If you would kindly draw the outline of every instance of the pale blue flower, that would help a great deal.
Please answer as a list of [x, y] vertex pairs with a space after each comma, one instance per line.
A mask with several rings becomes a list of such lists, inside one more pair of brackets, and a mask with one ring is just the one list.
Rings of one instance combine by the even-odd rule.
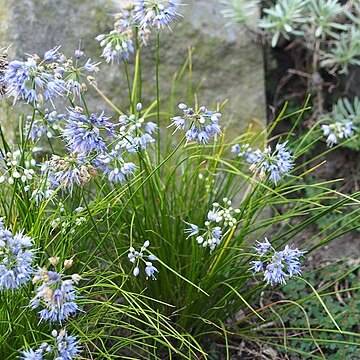
[[104, 48], [101, 56], [105, 59], [107, 63], [117, 63], [121, 60], [127, 60], [134, 51], [134, 49], [132, 41], [129, 37], [128, 33], [122, 33], [114, 30], [107, 34], [102, 34], [97, 36], [96, 39], [100, 42], [100, 46]]
[[136, 278], [140, 273], [140, 262], [141, 262], [145, 265], [145, 269], [144, 269], [147, 276], [147, 278], [151, 278], [152, 280], [156, 280], [155, 273], [159, 272], [157, 268], [153, 266], [152, 262], [156, 261], [157, 257], [156, 256], [152, 254], [148, 255], [146, 260], [145, 252], [151, 243], [147, 240], [148, 241], [145, 241], [139, 252], [134, 247], [130, 247], [128, 255], [128, 258], [131, 263], [135, 265], [133, 269], [133, 274]]
[[345, 139], [350, 137], [354, 134], [355, 128], [352, 122], [351, 121], [345, 122], [346, 121], [342, 122], [336, 122], [332, 124], [326, 125], [322, 125], [321, 127], [323, 131], [323, 136], [327, 137], [326, 142], [328, 146], [328, 147], [332, 147], [334, 145], [338, 143], [338, 139]]
[[[65, 83], [60, 77], [55, 76], [54, 68], [51, 65], [34, 55], [27, 58], [27, 60], [23, 62], [17, 60], [11, 61], [3, 71], [3, 76], [2, 81], [6, 89], [6, 93], [8, 97], [13, 97], [15, 102], [20, 99], [22, 99], [28, 103], [35, 103], [40, 102], [43, 100], [49, 100], [51, 101], [56, 97], [64, 95]], [[54, 53], [54, 49], [53, 49], [46, 53], [46, 58], [50, 60], [55, 57]]]
[[268, 179], [276, 185], [278, 182], [294, 168], [294, 157], [286, 146], [286, 142], [282, 144], [277, 144], [274, 151], [271, 150], [271, 147], [267, 147], [263, 152], [259, 149], [255, 151], [250, 154], [246, 154], [246, 160], [251, 163], [250, 170], [258, 174], [261, 180], [265, 180], [268, 176]]
[[38, 349], [35, 351], [31, 349], [27, 350], [24, 350], [20, 358], [23, 360], [43, 360], [43, 349]]
[[254, 247], [260, 260], [251, 261], [252, 267], [249, 269], [256, 273], [263, 272], [264, 279], [267, 283], [272, 285], [277, 284], [285, 284], [288, 279], [295, 275], [301, 275], [301, 267], [300, 258], [304, 255], [305, 251], [294, 249], [288, 245], [281, 251], [276, 251], [271, 245], [268, 239], [265, 237], [265, 242], [257, 242]]
[[166, 27], [177, 18], [181, 16], [178, 12], [180, 6], [182, 5], [180, 1], [172, 0], [135, 0], [134, 5], [134, 19], [141, 29], [154, 28], [158, 29], [162, 29]]
[[254, 245], [254, 247], [256, 251], [259, 255], [264, 255], [271, 249], [271, 245], [267, 237], [265, 237], [263, 242], [261, 242], [257, 241], [257, 244]]
[[133, 175], [137, 168], [135, 164], [131, 162], [127, 162], [123, 159], [122, 152], [117, 149], [112, 149], [109, 153], [105, 153], [100, 155], [95, 158], [94, 162], [94, 166], [102, 171], [105, 176], [107, 176], [109, 181], [113, 183], [122, 182], [128, 180], [129, 176]]
[[153, 266], [152, 262], [149, 261], [145, 263], [146, 265], [145, 269], [145, 273], [146, 273], [148, 277], [156, 281], [155, 272], [159, 272], [157, 268]]
[[76, 153], [73, 153], [68, 156], [62, 158], [54, 154], [51, 159], [42, 165], [42, 171], [51, 184], [52, 189], [59, 187], [59, 186], [72, 192], [74, 185], [83, 186], [91, 180], [97, 174], [95, 169], [84, 155]]
[[0, 228], [0, 291], [7, 290], [15, 290], [17, 289], [30, 280], [33, 270], [32, 264], [34, 259], [33, 239], [21, 232], [16, 233], [14, 237], [9, 230], [5, 228]]
[[45, 51], [44, 57], [43, 57], [45, 61], [54, 61], [58, 59], [60, 55], [59, 56], [59, 52], [60, 46], [58, 46], [51, 49], [46, 52]]
[[206, 145], [213, 138], [217, 135], [221, 134], [221, 128], [218, 122], [221, 115], [220, 113], [209, 110], [206, 107], [202, 106], [196, 111], [189, 107], [185, 104], [181, 103], [178, 108], [183, 111], [183, 116], [177, 116], [170, 119], [172, 122], [168, 127], [175, 126], [174, 134], [178, 130], [184, 130], [187, 125], [191, 127], [186, 131], [185, 135], [187, 142], [197, 141], [202, 145]]
[[250, 268], [251, 271], [252, 269], [255, 273], [263, 271], [264, 266], [262, 261], [261, 260], [258, 260], [250, 262], [253, 264], [252, 268]]
[[81, 310], [75, 302], [78, 297], [76, 288], [74, 286], [74, 281], [70, 279], [66, 280], [62, 279], [62, 275], [53, 271], [48, 271], [40, 268], [35, 276], [36, 281], [35, 282], [43, 283], [36, 288], [36, 295], [30, 300], [30, 306], [34, 309], [42, 309], [39, 311], [40, 321], [48, 321], [61, 323]]
[[48, 359], [50, 355], [52, 359], [57, 360], [71, 360], [76, 358], [80, 353], [79, 340], [74, 336], [70, 335], [64, 330], [59, 331], [54, 330], [50, 333], [54, 338], [52, 343], [50, 344], [47, 342], [42, 343], [38, 349], [34, 351], [33, 349], [26, 350], [22, 351], [20, 358], [23, 360], [39, 360]]
[[190, 227], [183, 230], [187, 236], [186, 239], [197, 236], [195, 239], [199, 245], [205, 248], [208, 247], [212, 251], [220, 244], [224, 236], [226, 236], [235, 225], [237, 221], [234, 215], [240, 211], [231, 207], [231, 201], [225, 197], [222, 202], [225, 204], [213, 203], [212, 209], [208, 211], [207, 217], [204, 223], [204, 227], [202, 228], [195, 224], [184, 222]]
[[133, 114], [129, 116], [124, 115], [120, 116], [119, 121], [120, 128], [119, 135], [120, 139], [118, 143], [115, 148], [117, 149], [121, 148], [128, 152], [132, 153], [136, 153], [140, 150], [147, 150], [147, 145], [156, 142], [152, 135], [157, 129], [157, 125], [152, 122], [145, 122], [144, 118], [139, 118]]
[[34, 142], [40, 139], [44, 136], [48, 138], [53, 138], [59, 129], [59, 124], [61, 120], [65, 118], [66, 114], [59, 114], [55, 111], [50, 111], [47, 107], [42, 114], [39, 110], [36, 111], [35, 115], [36, 115], [34, 120], [32, 116], [28, 116], [25, 129], [28, 134], [30, 139]]
[[106, 117], [103, 112], [99, 115], [92, 114], [88, 118], [79, 108], [69, 109], [69, 114], [63, 136], [67, 143], [67, 146], [74, 152], [87, 155], [95, 152], [100, 153], [106, 151], [107, 147], [101, 132], [105, 132], [110, 137], [115, 135], [114, 130], [114, 125], [108, 121], [110, 117]]
[[199, 227], [196, 225], [191, 223], [185, 222], [188, 226], [189, 224], [189, 228], [185, 229], [184, 231], [187, 236], [187, 239], [193, 236], [198, 234], [199, 232]]

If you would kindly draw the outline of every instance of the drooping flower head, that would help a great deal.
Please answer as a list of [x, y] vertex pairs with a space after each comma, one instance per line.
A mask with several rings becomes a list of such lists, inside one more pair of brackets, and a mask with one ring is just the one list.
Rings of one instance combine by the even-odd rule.
[[32, 264], [34, 259], [33, 239], [21, 232], [17, 233], [13, 236], [9, 229], [4, 228], [2, 223], [0, 230], [0, 291], [7, 290], [15, 290], [17, 289], [30, 280], [33, 272]]
[[135, 0], [134, 5], [134, 19], [141, 29], [151, 28], [155, 28], [159, 30], [169, 26], [175, 19], [182, 16], [178, 13], [179, 7], [183, 4], [178, 0]]
[[209, 248], [211, 252], [220, 244], [223, 237], [227, 235], [232, 228], [236, 225], [237, 221], [234, 214], [240, 213], [238, 209], [234, 209], [231, 205], [231, 200], [224, 198], [222, 205], [216, 202], [212, 204], [212, 209], [208, 211], [207, 217], [204, 223], [204, 227], [199, 227], [198, 225], [186, 222], [185, 223], [190, 227], [184, 230], [187, 235], [187, 239], [196, 236], [196, 240], [199, 245], [205, 248]]
[[128, 260], [136, 266], [133, 269], [133, 274], [134, 276], [138, 276], [140, 272], [140, 266], [139, 268], [140, 260], [145, 266], [145, 272], [147, 276], [147, 278], [152, 278], [150, 279], [156, 280], [155, 273], [160, 271], [154, 266], [152, 262], [156, 261], [158, 259], [152, 254], [146, 256], [145, 253], [150, 244], [150, 243], [147, 239], [144, 243], [139, 252], [134, 247], [130, 247], [128, 255]]
[[76, 302], [77, 297], [78, 297], [76, 288], [75, 288], [73, 279], [63, 279], [64, 276], [54, 271], [49, 271], [45, 268], [43, 268], [38, 270], [33, 279], [33, 283], [37, 285], [36, 294], [30, 301], [30, 306], [34, 309], [42, 309], [39, 311], [40, 321], [48, 321], [61, 323], [66, 320], [71, 316], [76, 314], [80, 310]]
[[244, 157], [245, 161], [252, 164], [249, 169], [257, 174], [262, 181], [268, 178], [272, 183], [276, 184], [294, 168], [294, 157], [286, 146], [286, 142], [282, 144], [278, 143], [273, 152], [270, 146], [266, 147], [263, 151], [259, 149], [252, 151], [248, 144], [241, 146], [237, 144], [232, 147], [232, 152], [237, 153], [239, 157]]
[[54, 110], [52, 111], [46, 108], [42, 111], [40, 106], [38, 106], [38, 110], [35, 111], [35, 118], [31, 115], [27, 117], [27, 123], [26, 121], [25, 131], [28, 135], [30, 139], [34, 142], [40, 139], [45, 136], [50, 139], [54, 137], [59, 130], [59, 124], [61, 120], [65, 118], [66, 114], [59, 114]]
[[72, 192], [74, 185], [83, 186], [98, 174], [95, 169], [90, 163], [88, 159], [84, 156], [76, 153], [73, 153], [68, 156], [62, 158], [54, 154], [51, 159], [42, 165], [42, 171], [46, 174], [48, 179], [51, 183], [53, 188], [61, 187]]
[[46, 52], [42, 60], [38, 55], [29, 56], [25, 61], [14, 60], [10, 62], [3, 71], [3, 76], [2, 81], [6, 89], [6, 93], [8, 97], [13, 97], [14, 103], [20, 99], [33, 104], [47, 100], [52, 101], [55, 97], [62, 96], [65, 91], [65, 82], [55, 70], [57, 66], [53, 64], [59, 59], [58, 46]]
[[103, 47], [102, 57], [105, 58], [106, 62], [111, 64], [116, 63], [123, 59], [127, 60], [134, 51], [133, 44], [128, 32], [122, 32], [115, 29], [108, 34], [102, 34], [98, 35], [95, 39], [100, 42], [100, 46]]
[[73, 152], [81, 154], [88, 155], [94, 152], [99, 153], [106, 151], [107, 146], [101, 132], [105, 132], [109, 136], [114, 136], [114, 125], [108, 121], [109, 117], [104, 116], [104, 112], [99, 115], [91, 114], [89, 118], [84, 114], [82, 108], [77, 107], [74, 109], [70, 109], [65, 129], [63, 132], [63, 136], [67, 143], [68, 148]]
[[178, 106], [183, 112], [183, 116], [178, 116], [171, 118], [172, 123], [168, 127], [175, 126], [174, 134], [178, 130], [184, 130], [186, 126], [190, 126], [185, 135], [188, 142], [196, 141], [203, 145], [207, 144], [213, 138], [217, 135], [221, 133], [221, 128], [218, 123], [219, 119], [222, 115], [218, 112], [215, 112], [208, 109], [204, 106], [202, 106], [196, 111], [186, 105], [182, 103]]
[[23, 360], [42, 360], [51, 356], [52, 359], [61, 360], [71, 360], [76, 358], [80, 353], [80, 348], [78, 339], [74, 336], [68, 334], [65, 329], [59, 331], [53, 330], [51, 333], [53, 340], [51, 343], [45, 342], [42, 343], [39, 348], [35, 350], [31, 349], [22, 351], [21, 358]]
[[108, 180], [113, 183], [126, 181], [128, 176], [133, 175], [137, 168], [137, 166], [132, 162], [127, 162], [123, 159], [121, 148], [117, 147], [108, 153], [101, 154], [94, 159], [94, 165], [97, 169], [101, 170], [104, 175], [107, 176]]
[[328, 147], [332, 147], [334, 145], [338, 143], [338, 139], [342, 139], [351, 137], [354, 134], [355, 128], [352, 122], [348, 121], [349, 122], [336, 122], [332, 124], [326, 125], [322, 125], [321, 127], [323, 131], [323, 136], [327, 137], [326, 142], [328, 146]]
[[264, 242], [259, 242], [253, 247], [256, 251], [258, 259], [251, 262], [252, 266], [250, 269], [255, 273], [263, 273], [264, 279], [268, 284], [285, 284], [287, 279], [295, 275], [301, 275], [301, 267], [300, 258], [304, 256], [305, 251], [294, 249], [288, 245], [281, 251], [276, 251], [271, 245], [266, 236]]
[[[126, 151], [132, 153], [137, 153], [140, 149], [145, 150], [147, 149], [147, 145], [155, 142], [153, 135], [157, 130], [157, 125], [152, 122], [145, 122], [144, 118], [138, 116], [134, 114], [129, 116], [125, 115], [121, 115], [119, 119], [119, 137], [120, 139], [116, 146], [116, 149], [120, 148]], [[137, 106], [138, 112], [142, 110], [142, 106], [140, 102]]]

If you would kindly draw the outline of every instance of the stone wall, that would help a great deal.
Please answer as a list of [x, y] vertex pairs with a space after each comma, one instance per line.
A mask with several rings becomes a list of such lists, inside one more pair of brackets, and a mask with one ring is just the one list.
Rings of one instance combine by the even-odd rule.
[[[191, 0], [182, 10], [184, 17], [172, 27], [173, 32], [164, 29], [161, 39], [161, 52], [162, 94], [168, 94], [174, 73], [179, 71], [187, 56], [189, 47], [194, 47], [193, 64], [193, 84], [203, 83], [198, 93], [199, 103], [210, 106], [229, 98], [228, 103], [223, 111], [236, 128], [244, 128], [250, 121], [263, 126], [265, 119], [265, 105], [263, 59], [262, 49], [248, 30], [226, 26], [226, 22], [221, 13], [223, 6], [216, 0]], [[63, 52], [73, 52], [78, 46], [80, 39], [82, 48], [88, 57], [94, 59], [101, 54], [101, 50], [94, 38], [97, 34], [111, 30], [113, 20], [110, 14], [127, 1], [93, 0], [0, 0], [0, 41], [2, 45], [12, 44], [10, 56], [22, 57], [24, 53], [42, 53], [53, 46], [61, 44]], [[125, 106], [127, 94], [122, 66], [110, 66], [103, 62], [101, 75], [98, 79], [98, 85], [121, 106]], [[154, 54], [155, 40], [151, 39], [148, 46], [143, 52], [145, 66], [143, 70], [145, 101], [154, 101], [155, 91]], [[99, 98], [94, 94], [91, 106], [97, 111], [104, 107]], [[177, 102], [186, 102], [185, 92], [180, 89]]]

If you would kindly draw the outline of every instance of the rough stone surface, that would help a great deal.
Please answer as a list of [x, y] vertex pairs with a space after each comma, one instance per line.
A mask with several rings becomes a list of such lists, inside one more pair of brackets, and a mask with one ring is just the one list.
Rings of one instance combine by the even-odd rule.
[[[182, 8], [183, 19], [172, 27], [173, 33], [166, 29], [161, 35], [161, 71], [162, 97], [169, 93], [174, 73], [179, 71], [187, 56], [189, 47], [193, 47], [193, 85], [203, 84], [197, 92], [199, 103], [213, 107], [217, 103], [229, 99], [228, 103], [223, 111], [238, 130], [245, 127], [251, 122], [261, 126], [265, 123], [265, 106], [263, 60], [262, 50], [248, 30], [225, 26], [226, 22], [221, 13], [223, 6], [216, 0], [192, 0]], [[110, 0], [62, 0], [60, 5], [59, 0], [0, 0], [0, 44], [6, 45], [12, 42], [11, 56], [22, 57], [24, 53], [41, 53], [60, 43], [64, 52], [73, 52], [78, 46], [80, 39], [87, 56], [93, 59], [101, 54], [101, 50], [94, 38], [97, 34], [111, 30], [113, 20], [109, 14], [116, 12], [116, 7], [128, 2], [124, 0], [118, 0], [116, 3]], [[101, 75], [98, 79], [98, 85], [120, 106], [127, 106], [127, 94], [123, 67], [110, 66], [103, 62]], [[144, 51], [144, 102], [153, 101], [155, 97], [155, 66], [154, 57], [155, 41], [153, 37]], [[174, 102], [187, 102], [188, 77], [184, 77], [184, 86], [180, 86]], [[93, 111], [100, 110], [104, 105], [94, 93], [91, 107], [101, 107]]]

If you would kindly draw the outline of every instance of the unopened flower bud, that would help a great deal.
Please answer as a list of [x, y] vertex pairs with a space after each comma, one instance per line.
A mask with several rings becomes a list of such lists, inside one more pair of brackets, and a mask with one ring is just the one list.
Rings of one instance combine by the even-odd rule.
[[68, 269], [72, 267], [73, 263], [73, 259], [69, 259], [64, 261], [64, 265], [65, 269]]
[[51, 257], [50, 256], [49, 261], [54, 267], [57, 266], [60, 260], [60, 257]]

